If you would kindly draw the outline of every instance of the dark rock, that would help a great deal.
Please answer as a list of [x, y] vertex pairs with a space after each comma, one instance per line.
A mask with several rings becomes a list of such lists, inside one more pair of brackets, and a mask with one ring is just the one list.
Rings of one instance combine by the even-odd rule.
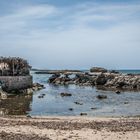
[[114, 70], [111, 70], [110, 73], [119, 74], [119, 72]]
[[70, 111], [73, 111], [73, 108], [69, 108]]
[[80, 103], [76, 101], [77, 102], [73, 102], [78, 105], [83, 105], [83, 103]]
[[40, 94], [43, 96], [47, 95], [43, 93], [44, 94]]
[[94, 67], [90, 69], [90, 72], [99, 72], [106, 73], [108, 70], [104, 68], [98, 67]]
[[64, 74], [64, 77], [67, 79], [69, 79], [69, 74]]
[[72, 94], [68, 93], [63, 93], [59, 94], [63, 97], [66, 96], [72, 96]]
[[[116, 91], [119, 90], [123, 89], [124, 90], [140, 90], [140, 75], [133, 74], [133, 75], [122, 74], [117, 72], [113, 70], [114, 71], [107, 71], [106, 69], [102, 68], [94, 67], [96, 68], [92, 68], [90, 73], [86, 72], [69, 73], [69, 72], [55, 74], [50, 77], [48, 81], [48, 82], [53, 84], [56, 85], [66, 85], [73, 84], [81, 86], [95, 86], [98, 88], [107, 89], [105, 90], [110, 90], [112, 89]], [[117, 92], [115, 93], [119, 94], [121, 93]], [[63, 95], [61, 96], [66, 96], [64, 95]], [[91, 73], [94, 72], [96, 73]], [[72, 73], [72, 77], [71, 75]], [[75, 74], [75, 78], [74, 76]]]
[[121, 92], [120, 91], [116, 91], [116, 94], [121, 94]]
[[98, 95], [97, 98], [100, 99], [107, 99], [107, 96], [105, 95]]
[[102, 74], [98, 76], [97, 77], [95, 81], [95, 84], [98, 85], [102, 85], [106, 84], [107, 80], [107, 79], [104, 74]]
[[34, 83], [32, 87], [32, 89], [36, 91], [39, 90], [46, 88], [43, 86], [45, 85], [43, 85], [39, 83]]
[[97, 108], [96, 107], [92, 107], [91, 110], [96, 110]]
[[123, 103], [125, 104], [129, 104], [129, 102], [127, 101], [125, 102]]
[[129, 76], [134, 76], [134, 74], [130, 73], [126, 74]]
[[136, 84], [134, 84], [133, 87], [133, 89], [137, 89], [138, 85]]
[[55, 73], [57, 74], [54, 74], [49, 78], [48, 82], [51, 83], [57, 78], [61, 76], [60, 75], [59, 73]]
[[117, 84], [119, 85], [116, 87], [121, 88], [126, 85], [128, 85], [124, 82], [118, 82]]
[[42, 84], [37, 83], [33, 83], [33, 87], [37, 87], [41, 85]]
[[38, 98], [44, 98], [44, 96], [43, 95], [39, 95]]
[[87, 115], [87, 113], [80, 113], [81, 116], [83, 116]]
[[75, 79], [76, 80], [78, 80], [78, 82], [83, 83], [84, 83], [91, 80], [92, 79], [91, 76], [84, 74], [76, 74]]

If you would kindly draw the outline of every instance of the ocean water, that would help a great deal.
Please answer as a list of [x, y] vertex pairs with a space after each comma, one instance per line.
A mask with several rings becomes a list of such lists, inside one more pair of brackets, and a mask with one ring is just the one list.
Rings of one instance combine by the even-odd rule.
[[116, 70], [119, 71], [120, 73], [133, 74], [140, 74], [140, 70]]
[[[30, 72], [32, 73], [34, 82], [37, 82], [45, 85], [46, 88], [40, 91], [34, 92], [33, 95], [28, 96], [18, 95], [9, 98], [0, 102], [0, 114], [3, 115], [22, 115], [29, 114], [33, 116], [79, 116], [81, 112], [82, 113], [87, 113], [88, 116], [121, 116], [135, 116], [140, 115], [140, 92], [123, 92], [119, 95], [112, 91], [106, 91], [98, 90], [94, 87], [86, 87], [73, 85], [65, 86], [56, 86], [48, 84], [47, 81], [50, 75], [44, 74], [35, 74], [34, 72]], [[73, 95], [70, 97], [61, 97], [59, 93], [64, 92], [70, 93]], [[107, 95], [107, 99], [101, 100], [97, 99], [96, 96], [100, 94], [101, 95]], [[131, 72], [136, 73], [134, 72], [140, 73], [140, 71], [127, 71], [125, 70], [120, 72], [129, 73]], [[43, 94], [45, 94], [44, 98], [40, 98], [38, 97]], [[77, 102], [82, 103], [82, 105], [78, 105], [73, 102]], [[69, 108], [73, 108], [72, 112], [71, 110], [70, 112]]]

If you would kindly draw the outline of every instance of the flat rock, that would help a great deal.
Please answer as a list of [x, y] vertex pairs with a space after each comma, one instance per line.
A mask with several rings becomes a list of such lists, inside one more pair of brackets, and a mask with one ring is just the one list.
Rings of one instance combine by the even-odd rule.
[[107, 96], [105, 95], [98, 95], [97, 98], [100, 99], [107, 99]]
[[60, 95], [63, 97], [68, 96], [72, 96], [72, 94], [70, 93], [61, 93]]

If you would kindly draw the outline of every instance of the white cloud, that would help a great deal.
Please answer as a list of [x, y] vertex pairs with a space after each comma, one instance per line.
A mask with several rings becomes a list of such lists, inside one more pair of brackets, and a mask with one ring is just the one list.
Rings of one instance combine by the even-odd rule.
[[33, 22], [35, 22], [31, 20], [37, 19], [35, 20], [39, 20], [43, 18], [47, 18], [52, 15], [56, 14], [57, 11], [55, 7], [54, 6], [46, 5], [41, 5], [39, 6], [30, 6], [22, 8], [23, 9], [18, 9], [14, 10], [14, 13], [4, 16], [1, 16], [0, 19], [0, 29], [1, 33], [6, 32], [17, 32], [19, 29], [19, 31], [26, 27], [28, 28], [28, 23], [29, 21]]
[[16, 12], [18, 13], [13, 16], [16, 18], [41, 18], [46, 17], [55, 13], [56, 12], [56, 8], [54, 6], [46, 5], [42, 5], [38, 6], [32, 6], [26, 7], [22, 9], [20, 9]]

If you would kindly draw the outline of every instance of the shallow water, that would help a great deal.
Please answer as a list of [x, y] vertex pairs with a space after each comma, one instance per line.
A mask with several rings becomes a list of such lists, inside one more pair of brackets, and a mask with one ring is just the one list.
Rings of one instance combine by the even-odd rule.
[[[14, 96], [2, 101], [0, 101], [0, 114], [17, 115], [22, 115], [27, 114], [41, 116], [74, 116], [80, 115], [81, 112], [87, 113], [89, 117], [90, 116], [133, 116], [140, 115], [140, 92], [124, 92], [120, 94], [119, 95], [114, 92], [110, 91], [105, 91], [97, 90], [96, 88], [92, 87], [83, 87], [73, 85], [65, 86], [55, 86], [47, 84], [47, 80], [50, 75], [43, 74], [41, 75], [35, 74], [32, 72], [34, 82], [38, 82], [44, 84], [46, 88], [40, 91], [34, 92], [32, 96]], [[72, 94], [72, 96], [70, 97], [61, 97], [60, 94], [62, 92], [67, 92]], [[100, 100], [95, 97], [100, 94], [107, 95], [107, 99]], [[39, 98], [40, 94], [45, 94], [44, 98]], [[78, 105], [73, 102], [78, 102], [84, 104], [82, 105]], [[73, 111], [70, 111], [69, 108], [73, 108]]]

